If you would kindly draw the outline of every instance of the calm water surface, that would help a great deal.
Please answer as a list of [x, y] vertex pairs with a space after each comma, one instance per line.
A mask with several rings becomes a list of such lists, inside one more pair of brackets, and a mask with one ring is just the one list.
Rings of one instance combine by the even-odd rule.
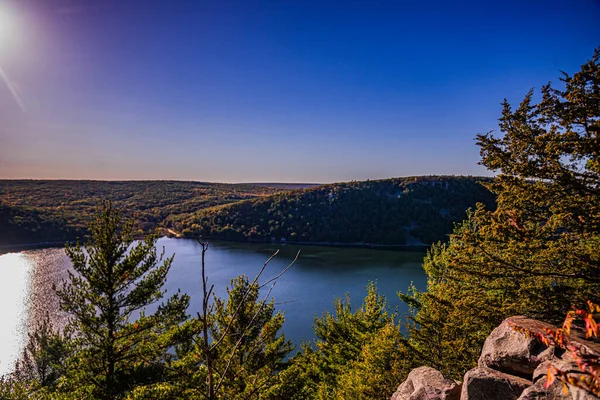
[[[291, 262], [300, 248], [301, 254], [297, 262], [277, 282], [272, 292], [279, 310], [285, 313], [286, 319], [284, 329], [286, 336], [296, 344], [314, 339], [312, 327], [314, 317], [326, 311], [332, 311], [334, 299], [349, 293], [354, 307], [358, 307], [366, 293], [366, 286], [369, 281], [377, 281], [378, 288], [388, 299], [392, 307], [403, 313], [408, 309], [396, 297], [397, 290], [405, 291], [412, 281], [418, 289], [425, 289], [426, 277], [421, 266], [424, 253], [378, 250], [268, 244], [252, 244], [225, 242], [211, 242], [206, 257], [206, 265], [209, 281], [214, 284], [216, 294], [224, 298], [229, 280], [242, 273], [252, 277], [259, 271], [266, 259], [278, 249], [280, 254], [270, 262], [262, 276], [263, 281], [275, 276]], [[0, 357], [0, 375], [9, 371], [21, 351], [26, 340], [28, 330], [47, 312], [59, 326], [64, 319], [60, 314], [52, 286], [66, 278], [70, 263], [62, 248], [50, 248], [0, 255]], [[201, 306], [200, 245], [194, 240], [161, 238], [158, 243], [159, 247], [164, 247], [166, 256], [175, 253], [175, 260], [167, 280], [167, 295], [180, 289], [191, 296], [190, 314], [195, 315]]]

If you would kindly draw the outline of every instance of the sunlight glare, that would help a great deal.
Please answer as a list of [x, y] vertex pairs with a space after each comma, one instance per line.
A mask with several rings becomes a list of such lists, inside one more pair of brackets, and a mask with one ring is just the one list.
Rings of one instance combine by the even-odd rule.
[[5, 43], [10, 35], [13, 22], [11, 17], [6, 8], [0, 7], [0, 44]]
[[26, 321], [27, 307], [30, 290], [29, 279], [33, 265], [25, 254], [18, 253], [11, 253], [0, 256], [0, 298], [0, 340], [3, 344], [0, 348], [0, 375], [10, 372], [23, 347], [26, 334]]

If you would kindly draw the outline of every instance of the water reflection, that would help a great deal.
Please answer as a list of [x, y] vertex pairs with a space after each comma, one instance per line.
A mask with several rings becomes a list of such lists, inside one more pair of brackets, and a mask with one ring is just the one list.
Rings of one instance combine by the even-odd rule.
[[[406, 311], [406, 306], [400, 303], [396, 295], [397, 290], [406, 290], [412, 281], [418, 289], [424, 289], [426, 280], [421, 264], [423, 253], [348, 248], [336, 248], [271, 244], [251, 244], [224, 242], [211, 242], [206, 260], [208, 277], [218, 296], [225, 297], [229, 280], [240, 274], [254, 276], [269, 256], [279, 249], [279, 254], [265, 270], [263, 282], [276, 275], [289, 264], [301, 247], [302, 252], [298, 261], [277, 283], [272, 293], [279, 310], [285, 313], [286, 319], [284, 330], [287, 337], [297, 344], [313, 338], [312, 324], [314, 317], [332, 309], [332, 299], [350, 293], [354, 307], [358, 306], [366, 293], [367, 281], [377, 281], [380, 292], [387, 297], [392, 308], [398, 307], [401, 313]], [[26, 339], [26, 334], [45, 314], [49, 314], [54, 324], [60, 326], [64, 324], [65, 316], [58, 310], [58, 301], [53, 289], [53, 284], [60, 284], [68, 275], [70, 263], [63, 249], [50, 248], [6, 254], [0, 257], [0, 375], [9, 371], [20, 354]], [[158, 243], [159, 250], [164, 246], [166, 255], [175, 254], [175, 260], [166, 282], [167, 296], [179, 290], [192, 296], [189, 313], [194, 316], [201, 306], [200, 245], [192, 240], [162, 238]]]
[[0, 255], [0, 321], [0, 375], [10, 371], [13, 367], [15, 362], [20, 355], [27, 338], [27, 333], [45, 314], [49, 315], [54, 324], [59, 328], [64, 324], [64, 315], [58, 310], [58, 301], [52, 288], [53, 284], [58, 284], [67, 277], [69, 262], [63, 249], [43, 249]]
[[0, 256], [0, 322], [0, 340], [2, 344], [0, 347], [0, 374], [6, 373], [14, 363], [19, 354], [19, 350], [22, 348], [24, 335], [27, 323], [26, 318], [26, 309], [27, 301], [30, 295], [30, 274], [34, 264], [25, 254], [12, 253]]

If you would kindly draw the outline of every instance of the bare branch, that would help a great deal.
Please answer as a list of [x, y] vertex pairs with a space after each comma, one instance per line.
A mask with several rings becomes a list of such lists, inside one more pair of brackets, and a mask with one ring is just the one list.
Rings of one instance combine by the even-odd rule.
[[267, 281], [263, 284], [259, 286], [259, 290], [260, 289], [272, 282], [276, 280], [280, 277], [289, 269], [294, 265], [298, 258], [300, 254], [301, 250], [298, 250], [298, 251], [294, 259], [283, 271], [273, 278]]
[[[278, 250], [270, 257], [266, 261], [261, 269], [252, 281], [251, 285], [249, 286], [234, 312], [231, 319], [225, 329], [220, 338], [211, 345], [211, 351], [215, 349], [219, 345], [229, 332], [231, 328], [233, 322], [237, 316], [241, 308], [251, 291], [253, 285], [257, 284], [259, 278], [262, 274], [271, 260], [280, 252]], [[259, 286], [259, 290], [260, 288], [263, 286]]]
[[216, 387], [216, 391], [218, 391], [222, 384], [229, 368], [234, 357], [235, 353], [241, 344], [244, 337], [252, 325], [252, 324], [264, 308], [271, 293], [276, 283], [275, 281], [270, 288], [267, 294], [261, 303], [259, 308], [256, 312], [253, 317], [247, 325], [245, 329], [236, 344], [232, 350], [229, 355], [229, 359], [225, 369], [221, 375], [219, 382]]

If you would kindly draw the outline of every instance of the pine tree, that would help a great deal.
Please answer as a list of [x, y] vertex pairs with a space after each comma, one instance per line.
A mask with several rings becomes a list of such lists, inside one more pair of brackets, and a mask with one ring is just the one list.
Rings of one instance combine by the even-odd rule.
[[[191, 319], [182, 325], [179, 335], [188, 339], [175, 346], [175, 358], [169, 362], [169, 367], [175, 379], [171, 382], [135, 390], [133, 398], [153, 399], [158, 398], [185, 399], [193, 398], [218, 399], [265, 399], [278, 379], [278, 373], [287, 366], [285, 359], [294, 348], [281, 331], [284, 320], [283, 314], [276, 312], [273, 299], [269, 299], [274, 282], [294, 264], [295, 260], [285, 269], [276, 276], [261, 284], [259, 280], [269, 262], [277, 253], [266, 261], [259, 273], [251, 280], [243, 275], [231, 280], [231, 286], [227, 288], [227, 299], [223, 299], [213, 294], [213, 286], [208, 283], [205, 262], [205, 254], [208, 249], [208, 243], [201, 243], [203, 249], [201, 269], [203, 284], [201, 288], [202, 298], [202, 308], [197, 313], [197, 317]], [[260, 293], [263, 287], [266, 293]], [[265, 288], [271, 283], [270, 289]]]
[[410, 369], [410, 356], [404, 343], [404, 339], [397, 325], [389, 323], [377, 331], [362, 347], [359, 357], [349, 363], [348, 368], [338, 377], [336, 395], [337, 399], [370, 400], [388, 400], [391, 394], [395, 392], [401, 381], [401, 376]]
[[156, 252], [156, 236], [150, 236], [134, 244], [132, 219], [122, 223], [120, 212], [114, 209], [110, 203], [104, 202], [94, 220], [90, 223], [89, 230], [91, 237], [85, 246], [67, 246], [67, 253], [73, 265], [73, 270], [58, 292], [61, 309], [70, 315], [69, 329], [72, 333], [75, 351], [69, 361], [63, 390], [76, 392], [83, 397], [106, 399], [122, 398], [134, 388], [167, 379], [165, 364], [172, 355], [167, 350], [175, 344], [172, 334], [185, 319], [189, 298], [185, 295], [176, 294], [160, 305], [154, 313], [146, 314], [146, 308], [160, 300], [164, 294], [163, 287], [174, 256], [165, 259]]
[[549, 83], [542, 88], [540, 102], [535, 104], [532, 90], [515, 110], [505, 99], [500, 120], [501, 137], [490, 133], [477, 136], [483, 165], [499, 175], [487, 186], [498, 196], [497, 209], [493, 211], [479, 205], [464, 223], [458, 224], [448, 244], [438, 244], [431, 249], [423, 264], [429, 277], [427, 292], [403, 297], [417, 309], [412, 319], [410, 342], [420, 362], [439, 368], [442, 372], [458, 377], [475, 363], [480, 347], [491, 329], [508, 316], [522, 314], [560, 324], [564, 310], [574, 306], [583, 307], [588, 299], [598, 303], [600, 291], [600, 49], [572, 76], [564, 73], [561, 80], [565, 88], [553, 88]]
[[242, 275], [232, 280], [226, 300], [215, 298], [215, 306], [214, 323], [211, 327], [211, 336], [215, 338], [223, 337], [221, 344], [215, 348], [217, 359], [215, 366], [218, 378], [223, 379], [221, 394], [222, 398], [232, 398], [247, 399], [258, 398], [274, 384], [276, 374], [286, 366], [284, 360], [293, 349], [293, 345], [279, 332], [283, 326], [284, 316], [279, 312], [275, 313], [274, 300], [260, 299], [259, 284], [251, 282], [248, 278]]
[[408, 373], [410, 356], [406, 351], [405, 341], [395, 321], [397, 315], [389, 311], [385, 298], [379, 294], [374, 283], [369, 283], [366, 296], [361, 307], [355, 310], [352, 309], [349, 297], [334, 301], [334, 313], [327, 313], [315, 319], [316, 350], [306, 343], [300, 353], [293, 358], [291, 366], [280, 374], [279, 383], [271, 393], [271, 398], [279, 400], [286, 399], [298, 400], [311, 399], [365, 399], [388, 398], [400, 382], [402, 374]]
[[49, 315], [46, 315], [39, 324], [33, 331], [28, 333], [28, 340], [23, 351], [21, 359], [17, 361], [12, 377], [20, 382], [27, 382], [28, 386], [32, 392], [37, 388], [46, 390], [50, 392], [56, 390], [56, 385], [61, 377], [65, 374], [66, 362], [69, 352], [69, 338], [52, 325]]

